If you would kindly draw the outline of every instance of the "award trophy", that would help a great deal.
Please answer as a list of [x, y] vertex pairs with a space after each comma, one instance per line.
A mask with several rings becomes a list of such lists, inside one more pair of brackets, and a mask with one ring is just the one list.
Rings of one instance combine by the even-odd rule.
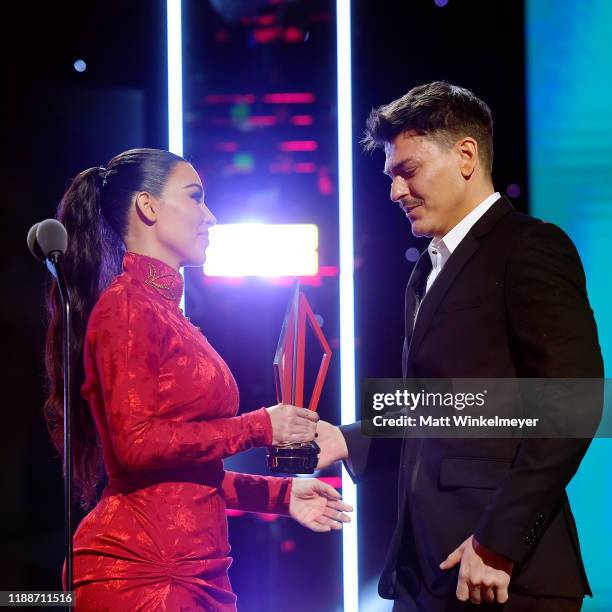
[[[284, 319], [273, 365], [277, 402], [306, 408], [304, 401], [305, 358], [306, 350], [306, 325], [308, 322], [322, 349], [323, 353], [307, 408], [316, 411], [318, 403], [331, 358], [331, 349], [305, 296], [300, 290], [299, 280], [296, 283]], [[314, 442], [288, 444], [268, 448], [267, 460], [269, 468], [272, 472], [294, 474], [311, 474], [315, 470], [320, 447]]]

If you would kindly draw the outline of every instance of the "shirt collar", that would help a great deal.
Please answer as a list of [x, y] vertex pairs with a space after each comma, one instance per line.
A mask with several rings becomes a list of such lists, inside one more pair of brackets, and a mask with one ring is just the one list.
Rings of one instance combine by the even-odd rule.
[[179, 303], [181, 299], [183, 291], [183, 280], [182, 275], [169, 265], [158, 259], [129, 251], [124, 253], [123, 262], [123, 270], [133, 277], [141, 281], [152, 291], [166, 300]]
[[433, 238], [428, 247], [428, 251], [434, 268], [442, 266], [473, 226], [501, 196], [498, 191], [489, 196], [472, 210], [442, 238]]

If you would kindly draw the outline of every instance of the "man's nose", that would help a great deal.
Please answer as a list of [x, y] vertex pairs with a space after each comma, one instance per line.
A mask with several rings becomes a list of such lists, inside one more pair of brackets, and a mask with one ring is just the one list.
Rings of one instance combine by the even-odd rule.
[[392, 182], [391, 186], [390, 195], [390, 199], [394, 202], [398, 202], [409, 194], [409, 191], [407, 187], [406, 182], [399, 177], [395, 177]]

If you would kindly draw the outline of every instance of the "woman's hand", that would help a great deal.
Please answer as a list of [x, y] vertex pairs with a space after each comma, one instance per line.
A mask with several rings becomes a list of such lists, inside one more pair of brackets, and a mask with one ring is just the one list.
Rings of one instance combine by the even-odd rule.
[[319, 419], [318, 413], [308, 409], [286, 404], [278, 404], [274, 406], [267, 408], [272, 424], [272, 444], [276, 446], [279, 445], [309, 442], [315, 439], [316, 424]]
[[341, 496], [335, 488], [315, 478], [293, 478], [289, 509], [290, 516], [294, 518], [297, 522], [310, 529], [317, 532], [327, 532], [333, 529], [342, 529], [342, 523], [350, 522], [350, 516], [345, 512], [352, 512], [354, 508], [340, 500]]

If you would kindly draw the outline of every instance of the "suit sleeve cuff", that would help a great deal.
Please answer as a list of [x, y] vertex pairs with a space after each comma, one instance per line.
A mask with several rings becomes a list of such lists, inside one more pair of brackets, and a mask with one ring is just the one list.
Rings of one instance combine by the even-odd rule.
[[362, 434], [361, 429], [361, 422], [358, 422], [340, 427], [340, 430], [345, 439], [348, 451], [348, 457], [343, 462], [352, 480], [356, 483], [363, 479], [367, 471], [368, 459], [371, 442], [371, 438]]
[[485, 522], [481, 521], [474, 533], [474, 536], [478, 542], [496, 553], [505, 557], [518, 564], [524, 561], [535, 543], [535, 539], [532, 540], [529, 536], [529, 529], [515, 525], [504, 524], [502, 525], [490, 520]]

